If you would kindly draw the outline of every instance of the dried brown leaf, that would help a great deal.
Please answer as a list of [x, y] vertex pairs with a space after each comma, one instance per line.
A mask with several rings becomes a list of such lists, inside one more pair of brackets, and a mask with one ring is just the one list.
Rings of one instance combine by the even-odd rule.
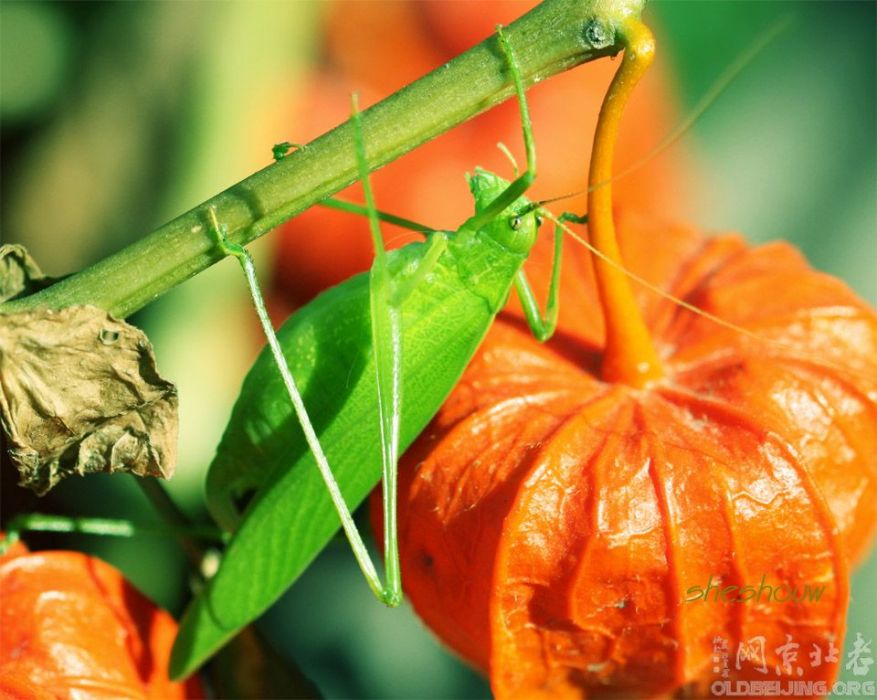
[[175, 465], [178, 427], [176, 388], [157, 374], [152, 348], [143, 332], [93, 306], [76, 306], [57, 311], [43, 310], [0, 315], [0, 415], [11, 458], [20, 471], [20, 483], [42, 495], [68, 474], [125, 471], [141, 476], [171, 477]]

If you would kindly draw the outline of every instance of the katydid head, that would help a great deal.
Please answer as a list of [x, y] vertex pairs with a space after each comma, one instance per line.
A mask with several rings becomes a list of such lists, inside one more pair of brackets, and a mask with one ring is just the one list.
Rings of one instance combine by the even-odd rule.
[[[480, 228], [482, 232], [512, 252], [526, 254], [535, 242], [539, 223], [538, 213], [534, 205], [526, 198], [522, 196], [515, 200], [491, 220]], [[477, 167], [474, 173], [469, 179], [470, 190], [475, 200], [475, 209], [476, 215], [486, 210], [495, 200], [506, 192], [510, 183], [501, 177]]]

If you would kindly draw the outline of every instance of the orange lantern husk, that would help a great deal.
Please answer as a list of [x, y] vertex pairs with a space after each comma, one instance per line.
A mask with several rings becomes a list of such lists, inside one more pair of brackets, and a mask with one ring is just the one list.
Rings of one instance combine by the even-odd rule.
[[[399, 482], [399, 534], [405, 592], [422, 618], [449, 646], [487, 673], [497, 698], [644, 696], [675, 692], [703, 698], [720, 682], [762, 680], [831, 682], [836, 676], [848, 602], [849, 566], [865, 553], [874, 533], [877, 496], [877, 316], [840, 281], [812, 270], [792, 246], [780, 243], [751, 248], [733, 234], [707, 239], [694, 230], [611, 209], [610, 188], [595, 187], [589, 199], [590, 237], [603, 256], [598, 264], [580, 247], [567, 259], [561, 294], [563, 306], [557, 335], [545, 346], [533, 339], [515, 306], [497, 321], [447, 403], [403, 459]], [[595, 186], [609, 177], [616, 123], [639, 66], [621, 70], [602, 113], [590, 182]], [[654, 48], [647, 29], [634, 25], [624, 67]], [[619, 278], [620, 261], [643, 285]], [[535, 268], [544, 270], [544, 247], [534, 253]]]
[[194, 677], [183, 683], [170, 682], [167, 670], [169, 655], [178, 626], [169, 614], [157, 607], [127, 582], [118, 570], [97, 558], [73, 551], [48, 551], [29, 553], [17, 542], [0, 560], [0, 630], [0, 696], [14, 698], [135, 698], [163, 700], [204, 697], [199, 681]]
[[[665, 378], [643, 390], [602, 381], [599, 376], [603, 327], [591, 273], [583, 254], [572, 258], [579, 280], [564, 279], [579, 295], [564, 294], [565, 319], [577, 311], [577, 324], [563, 327], [553, 342], [541, 346], [514, 313], [498, 321], [440, 413], [403, 459], [400, 474], [399, 532], [405, 591], [420, 616], [448, 645], [488, 674], [497, 697], [580, 697], [611, 692], [649, 695], [689, 686], [703, 695], [721, 675], [713, 673], [714, 639], [727, 641], [733, 678], [764, 679], [759, 663], [735, 663], [740, 644], [762, 636], [766, 641], [764, 664], [773, 674], [782, 661], [774, 651], [790, 638], [800, 649], [802, 679], [832, 679], [837, 664], [806, 665], [815, 643], [826, 654], [843, 639], [850, 563], [863, 555], [873, 535], [877, 497], [875, 414], [877, 410], [877, 318], [839, 281], [812, 270], [792, 246], [779, 243], [751, 249], [734, 235], [705, 239], [693, 231], [623, 214], [620, 218], [621, 247], [634, 273], [759, 337], [723, 328], [641, 288], [636, 295], [665, 366]], [[761, 600], [724, 603], [714, 591], [730, 586], [762, 588]], [[819, 601], [779, 602], [786, 592], [765, 600], [767, 589], [803, 592], [821, 589]], [[713, 584], [710, 599], [684, 602], [700, 589]], [[642, 254], [656, 239], [663, 244], [648, 257]]]

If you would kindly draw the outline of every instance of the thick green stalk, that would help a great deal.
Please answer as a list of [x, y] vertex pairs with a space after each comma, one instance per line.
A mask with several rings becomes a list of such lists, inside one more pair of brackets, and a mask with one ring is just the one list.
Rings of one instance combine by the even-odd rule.
[[[179, 283], [200, 272], [224, 257], [209, 232], [207, 213], [211, 207], [228, 230], [230, 240], [244, 245], [352, 182], [358, 177], [350, 122], [345, 122], [282, 160], [263, 169], [156, 230], [138, 242], [37, 294], [0, 306], [0, 313], [43, 307], [60, 308], [77, 304], [94, 304], [121, 318], [133, 313]], [[501, 102], [513, 94], [513, 85], [494, 35], [478, 45], [364, 112], [363, 124], [370, 168], [377, 169], [430, 139]], [[515, 51], [527, 86], [581, 63], [618, 52], [622, 48], [613, 27], [627, 14], [638, 13], [644, 0], [547, 0], [508, 27], [506, 34]]]

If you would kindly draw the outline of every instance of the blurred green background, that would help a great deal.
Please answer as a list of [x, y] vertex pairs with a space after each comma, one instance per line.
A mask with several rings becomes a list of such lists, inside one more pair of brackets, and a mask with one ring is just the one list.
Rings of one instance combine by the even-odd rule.
[[[0, 228], [4, 241], [25, 243], [48, 274], [63, 275], [89, 265], [270, 162], [271, 145], [298, 137], [290, 101], [325, 55], [322, 26], [328, 5], [315, 2], [40, 3], [0, 2], [0, 120], [2, 151]], [[783, 237], [802, 248], [814, 265], [841, 277], [873, 304], [877, 299], [877, 123], [874, 2], [675, 2], [653, 1], [647, 11], [656, 28], [663, 59], [674, 78], [681, 114], [692, 108], [726, 66], [773, 20], [788, 13], [793, 21], [695, 125], [681, 142], [693, 164], [691, 219], [708, 230], [739, 229], [756, 242]], [[344, 542], [335, 542], [259, 624], [279, 650], [300, 665], [328, 697], [489, 697], [486, 683], [439, 647], [409, 609], [388, 612], [373, 600]], [[180, 463], [170, 490], [190, 514], [204, 518], [200, 485], [243, 376], [261, 344], [238, 269], [227, 261], [175, 290], [133, 318], [153, 339], [161, 372], [179, 385], [181, 401]], [[183, 558], [173, 543], [145, 535], [129, 542], [84, 538], [34, 538], [34, 545], [73, 547], [94, 552], [119, 566], [143, 590], [173, 612], [182, 609], [186, 587]], [[16, 488], [4, 466], [3, 517], [24, 509], [150, 520], [154, 515], [128, 477], [72, 479], [40, 502]], [[877, 639], [877, 557], [872, 556], [855, 576], [848, 631]], [[267, 280], [271, 273], [272, 235], [253, 245]], [[391, 26], [384, 37], [377, 22], [374, 42], [394, 41]]]

